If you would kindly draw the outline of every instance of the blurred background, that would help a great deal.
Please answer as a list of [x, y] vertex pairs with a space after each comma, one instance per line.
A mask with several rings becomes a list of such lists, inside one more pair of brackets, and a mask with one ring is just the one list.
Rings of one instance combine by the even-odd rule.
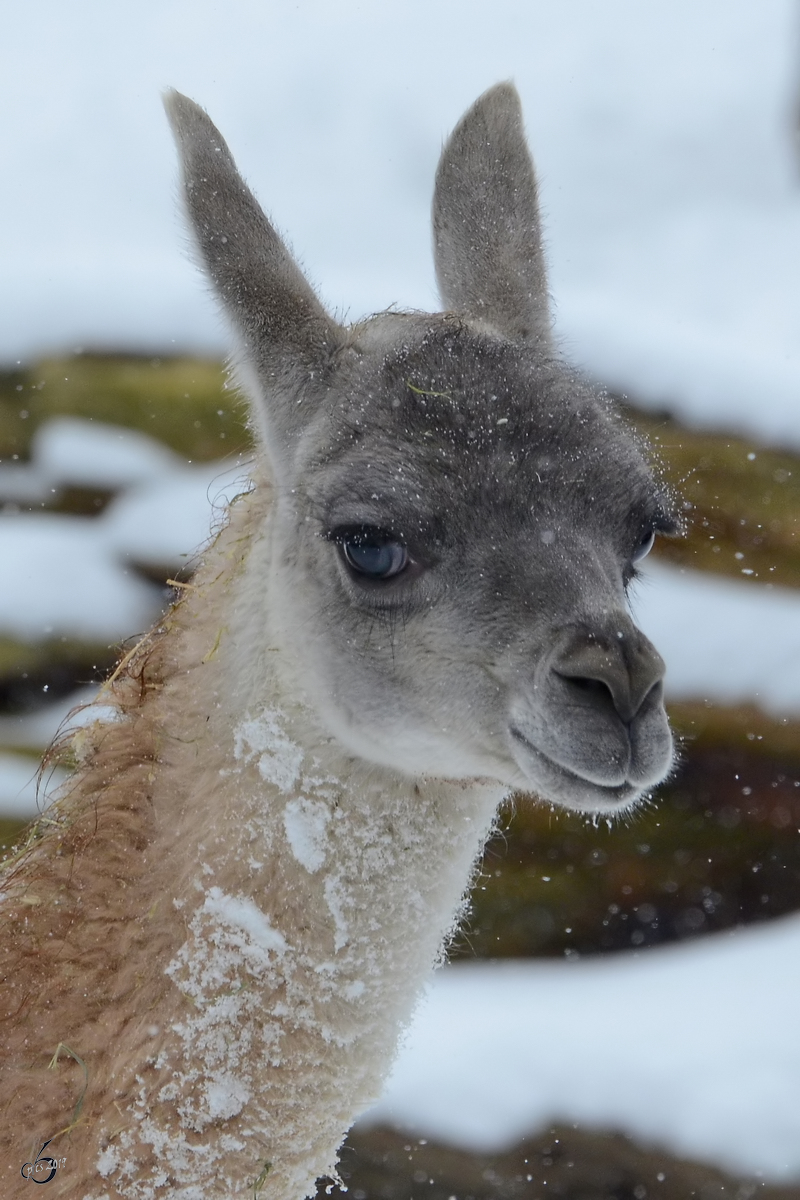
[[9, 847], [64, 774], [36, 780], [37, 760], [73, 707], [90, 698], [126, 643], [156, 619], [246, 470], [250, 444], [243, 409], [225, 383], [226, 332], [191, 260], [176, 203], [176, 165], [158, 94], [173, 85], [209, 109], [248, 180], [335, 314], [351, 320], [387, 306], [437, 308], [428, 230], [432, 181], [443, 138], [476, 95], [502, 78], [517, 82], [539, 175], [557, 334], [564, 353], [613, 393], [652, 442], [657, 465], [683, 500], [688, 536], [657, 545], [632, 601], [636, 617], [666, 658], [668, 702], [681, 747], [676, 774], [640, 812], [611, 827], [561, 815], [520, 796], [504, 811], [473, 888], [471, 914], [419, 1011], [383, 1100], [350, 1135], [341, 1170], [353, 1198], [560, 1196], [573, 1200], [800, 1197], [800, 288], [800, 8], [795, 0], [407, 0], [403, 3], [141, 0], [30, 1], [0, 15], [0, 122], [4, 167], [0, 203], [0, 842]]

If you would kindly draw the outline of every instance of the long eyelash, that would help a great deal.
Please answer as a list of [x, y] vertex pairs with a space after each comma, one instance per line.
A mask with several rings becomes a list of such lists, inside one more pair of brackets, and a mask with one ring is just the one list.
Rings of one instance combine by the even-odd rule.
[[392, 541], [405, 546], [405, 540], [401, 535], [383, 527], [364, 525], [351, 525], [347, 526], [337, 526], [320, 534], [323, 539], [340, 545], [345, 540], [359, 538]]

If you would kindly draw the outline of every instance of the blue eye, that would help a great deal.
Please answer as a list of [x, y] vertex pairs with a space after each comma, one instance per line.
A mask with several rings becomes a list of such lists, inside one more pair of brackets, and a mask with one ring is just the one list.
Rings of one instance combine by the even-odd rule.
[[373, 579], [387, 579], [397, 575], [404, 570], [408, 562], [408, 553], [405, 546], [390, 536], [379, 531], [366, 530], [362, 532], [348, 534], [338, 539], [343, 556], [348, 565], [357, 573]]
[[653, 546], [655, 539], [655, 531], [651, 530], [645, 534], [637, 547], [634, 551], [631, 557], [634, 563], [641, 561], [649, 553]]

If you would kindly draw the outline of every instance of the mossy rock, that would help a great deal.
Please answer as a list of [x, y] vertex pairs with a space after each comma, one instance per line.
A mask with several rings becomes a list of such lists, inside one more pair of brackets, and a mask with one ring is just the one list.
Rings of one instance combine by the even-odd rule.
[[[222, 364], [205, 359], [86, 354], [72, 357], [46, 359], [32, 366], [0, 375], [0, 460], [27, 459], [36, 427], [53, 416], [72, 415], [138, 429], [164, 442], [189, 461], [206, 461], [251, 450], [252, 442], [241, 397], [226, 385]], [[656, 555], [681, 565], [737, 577], [800, 587], [800, 456], [787, 451], [765, 448], [751, 440], [685, 428], [671, 418], [640, 411], [626, 402], [623, 407], [631, 421], [651, 442], [666, 479], [676, 495], [686, 501], [687, 537], [657, 541]], [[55, 498], [52, 505], [66, 512], [100, 512], [107, 496], [77, 494]]]
[[31, 822], [14, 818], [0, 817], [0, 862], [21, 842], [24, 834]]
[[678, 1158], [662, 1149], [644, 1146], [620, 1134], [599, 1132], [564, 1124], [532, 1135], [503, 1152], [493, 1154], [472, 1152], [383, 1127], [352, 1130], [341, 1150], [339, 1172], [347, 1190], [322, 1179], [318, 1186], [317, 1199], [354, 1200], [544, 1200], [547, 1196], [564, 1200], [723, 1200], [800, 1200], [800, 1187], [769, 1185], [760, 1180], [735, 1178], [716, 1168]]
[[29, 368], [0, 374], [0, 460], [27, 460], [36, 428], [51, 417], [70, 415], [133, 428], [157, 438], [189, 461], [208, 461], [249, 450], [252, 441], [246, 425], [244, 405], [234, 389], [227, 388], [224, 369], [218, 361], [189, 358], [157, 358], [93, 354], [43, 360]]
[[800, 908], [800, 723], [769, 719], [752, 709], [686, 705], [673, 707], [673, 723], [683, 739], [681, 760], [673, 778], [659, 788], [652, 803], [615, 822], [597, 822], [551, 809], [530, 798], [519, 797], [505, 813], [499, 831], [485, 849], [481, 874], [472, 893], [472, 915], [453, 950], [453, 957], [569, 956], [653, 945], [778, 916]]
[[764, 447], [753, 440], [734, 437], [727, 434], [689, 430], [668, 417], [658, 418], [627, 406], [627, 415], [653, 446], [667, 482], [685, 504], [686, 537], [657, 540], [656, 555], [682, 566], [739, 578], [800, 587], [800, 456], [788, 451]]
[[120, 654], [119, 646], [85, 641], [66, 637], [53, 638], [31, 643], [0, 636], [0, 712], [8, 713], [28, 711], [40, 706], [44, 695], [51, 700], [71, 693], [81, 686], [98, 681], [105, 677], [114, 666]]

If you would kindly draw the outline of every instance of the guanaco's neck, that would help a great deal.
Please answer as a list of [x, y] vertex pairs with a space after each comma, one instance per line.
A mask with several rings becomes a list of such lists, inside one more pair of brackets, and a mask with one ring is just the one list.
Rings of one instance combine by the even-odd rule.
[[[241, 502], [164, 633], [163, 677], [149, 681], [146, 664], [141, 669], [151, 753], [145, 773], [140, 858], [118, 881], [128, 916], [103, 936], [124, 939], [125, 961], [99, 975], [88, 922], [73, 924], [64, 936], [72, 966], [68, 980], [59, 979], [60, 1020], [40, 996], [39, 1064], [62, 1042], [76, 1057], [62, 1059], [60, 1088], [36, 1074], [42, 1104], [28, 1103], [41, 1140], [78, 1121], [61, 1140], [68, 1162], [50, 1185], [53, 1195], [116, 1196], [153, 1200], [181, 1189], [206, 1200], [246, 1194], [293, 1200], [313, 1191], [316, 1177], [334, 1171], [337, 1148], [353, 1119], [378, 1095], [401, 1029], [459, 911], [464, 885], [491, 825], [502, 790], [496, 784], [414, 780], [355, 759], [320, 729], [309, 706], [286, 694], [284, 665], [252, 594], [252, 529], [264, 530], [261, 497]], [[98, 890], [88, 877], [95, 868], [90, 842], [80, 854], [83, 915], [99, 918], [108, 907], [108, 881]], [[111, 804], [103, 792], [99, 807], [101, 826], [118, 820], [124, 797]], [[95, 730], [87, 773], [103, 762], [103, 737]], [[69, 1102], [80, 1086], [83, 1063], [88, 1086], [77, 1118]], [[53, 907], [57, 896], [49, 894], [39, 907]], [[18, 1150], [28, 1152], [28, 1128]], [[105, 742], [121, 734], [111, 726]]]

